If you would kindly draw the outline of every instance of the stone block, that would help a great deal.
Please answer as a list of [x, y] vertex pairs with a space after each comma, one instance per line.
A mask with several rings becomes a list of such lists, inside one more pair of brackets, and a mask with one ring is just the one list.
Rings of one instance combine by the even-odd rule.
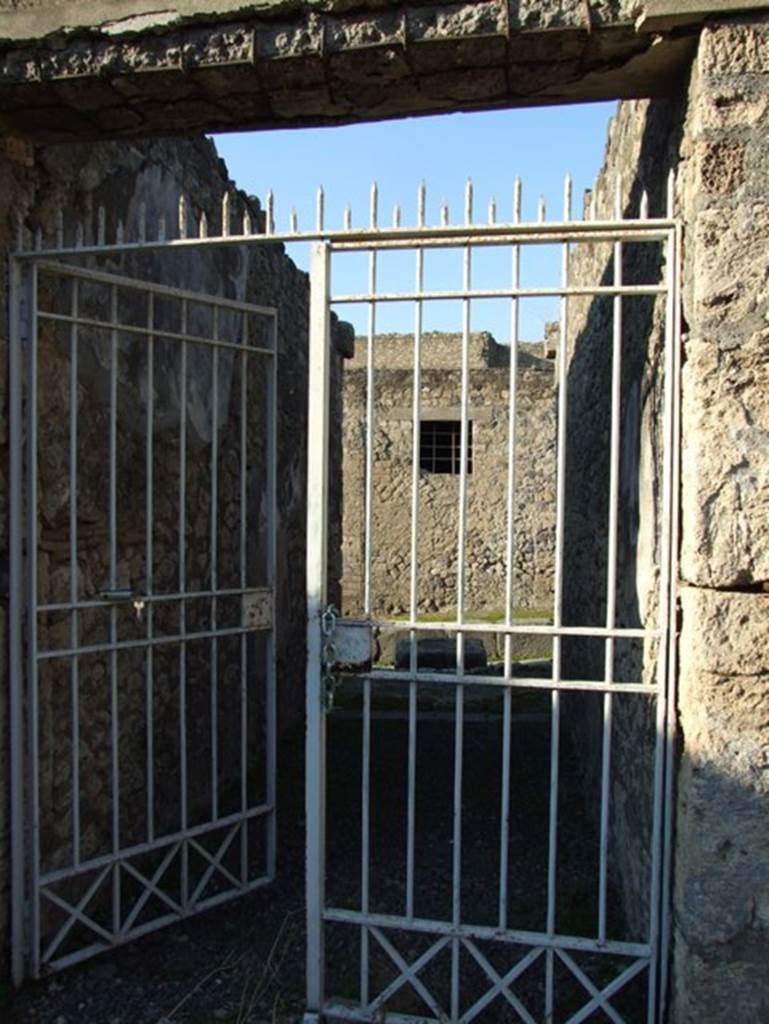
[[752, 18], [750, 23], [723, 23], [706, 26], [702, 32], [698, 60], [700, 70], [707, 74], [722, 74], [769, 73], [769, 20]]
[[682, 619], [678, 705], [683, 749], [677, 784], [677, 819], [675, 865], [675, 991], [674, 1020], [679, 1024], [732, 1022], [737, 1006], [741, 1020], [769, 1020], [769, 989], [766, 985], [766, 965], [769, 954], [769, 820], [766, 813], [769, 786], [769, 650], [765, 641], [769, 626], [769, 595], [684, 588], [681, 595]]

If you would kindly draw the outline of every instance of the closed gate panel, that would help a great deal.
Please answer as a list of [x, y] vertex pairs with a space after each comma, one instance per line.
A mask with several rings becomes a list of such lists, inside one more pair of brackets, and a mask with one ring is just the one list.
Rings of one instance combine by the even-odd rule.
[[[328, 494], [329, 408], [328, 313], [364, 307], [369, 323], [343, 381], [343, 493], [341, 610], [329, 605], [331, 567], [321, 498], [308, 517], [308, 1019], [369, 1021], [656, 1021], [660, 1012], [659, 973], [667, 919], [664, 892], [668, 644], [670, 623], [676, 342], [677, 238], [673, 219], [611, 220], [552, 224], [473, 227], [470, 192], [465, 228], [430, 228], [377, 239], [374, 219], [368, 238], [319, 244], [314, 251], [311, 355], [315, 374], [310, 400], [310, 493]], [[521, 307], [544, 298], [555, 300], [558, 316], [549, 354], [521, 341]], [[334, 267], [353, 250], [367, 261], [368, 287], [342, 295], [334, 285]], [[524, 285], [526, 261], [543, 244], [557, 247], [561, 272], [554, 281]], [[484, 301], [507, 302], [511, 339], [500, 346], [484, 332]], [[397, 336], [385, 327], [389, 303], [409, 304], [413, 331]], [[440, 335], [424, 325], [439, 303], [454, 304], [456, 326]], [[490, 275], [489, 250], [507, 260], [508, 283]], [[442, 278], [430, 270], [433, 255], [443, 247], [456, 263], [440, 263]], [[395, 251], [405, 270], [381, 273]]]

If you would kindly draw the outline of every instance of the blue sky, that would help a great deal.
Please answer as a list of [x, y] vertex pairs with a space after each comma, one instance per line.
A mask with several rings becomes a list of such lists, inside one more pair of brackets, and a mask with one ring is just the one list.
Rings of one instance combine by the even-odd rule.
[[[300, 229], [314, 226], [317, 185], [325, 187], [326, 227], [342, 227], [345, 203], [351, 203], [353, 225], [368, 224], [371, 181], [378, 184], [380, 223], [391, 223], [394, 202], [401, 203], [403, 225], [415, 223], [417, 190], [422, 179], [427, 185], [427, 223], [439, 223], [441, 201], [448, 201], [452, 222], [462, 220], [466, 178], [473, 179], [475, 219], [485, 222], [490, 198], [495, 197], [498, 221], [511, 220], [514, 179], [519, 175], [523, 184], [523, 219], [535, 220], [540, 196], [545, 198], [548, 219], [562, 216], [564, 175], [572, 174], [575, 216], [581, 216], [583, 190], [591, 186], [602, 161], [608, 121], [615, 109], [614, 102], [574, 106], [445, 115], [330, 128], [290, 130], [216, 136], [216, 145], [237, 185], [263, 199], [271, 188], [275, 195], [276, 229], [287, 230], [291, 208], [296, 208]], [[557, 284], [561, 257], [555, 247], [524, 250], [522, 257], [522, 284]], [[496, 249], [479, 254], [474, 261], [472, 282], [479, 287], [505, 286], [510, 282], [510, 250]], [[502, 342], [509, 339], [510, 302], [501, 300], [473, 303], [472, 330], [488, 329]], [[426, 287], [450, 288], [461, 284], [461, 252], [434, 253], [426, 254]], [[380, 287], [409, 291], [414, 283], [414, 254], [392, 254], [380, 257], [378, 275]], [[332, 289], [335, 294], [366, 291], [367, 269], [365, 256], [335, 259]], [[525, 341], [540, 338], [544, 322], [558, 315], [554, 300], [528, 300], [521, 303], [521, 336]], [[458, 330], [461, 323], [460, 304], [428, 303], [424, 312], [426, 329]], [[377, 331], [413, 329], [413, 310], [401, 304], [377, 307]], [[337, 311], [363, 332], [368, 316], [364, 308], [347, 306]], [[307, 269], [307, 245], [291, 245], [290, 254], [298, 265]]]

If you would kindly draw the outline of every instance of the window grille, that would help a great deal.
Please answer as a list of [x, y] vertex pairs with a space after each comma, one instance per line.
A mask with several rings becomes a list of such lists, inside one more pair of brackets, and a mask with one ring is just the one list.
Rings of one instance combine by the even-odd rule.
[[[420, 469], [427, 472], [454, 475], [459, 475], [461, 468], [461, 420], [423, 420], [420, 424]], [[472, 421], [468, 421], [466, 472], [472, 474]]]

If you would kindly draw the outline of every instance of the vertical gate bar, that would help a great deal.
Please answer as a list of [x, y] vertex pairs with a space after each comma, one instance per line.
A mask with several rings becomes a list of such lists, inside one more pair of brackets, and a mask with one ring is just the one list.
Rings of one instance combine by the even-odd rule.
[[[417, 620], [418, 608], [418, 537], [421, 425], [421, 356], [423, 309], [423, 301], [417, 300], [415, 305], [413, 403], [412, 408], [412, 480], [410, 587], [410, 617], [412, 622]], [[414, 912], [414, 864], [416, 793], [417, 679], [417, 631], [411, 630], [409, 636], [409, 669], [411, 677], [409, 684], [407, 812], [406, 891], [406, 916], [412, 919]], [[422, 293], [424, 280], [424, 250], [417, 247], [415, 281], [417, 293]], [[425, 220], [426, 192], [425, 184], [421, 183], [418, 190], [417, 211], [417, 226], [423, 228]]]
[[11, 825], [11, 964], [13, 985], [21, 985], [25, 974], [25, 836], [26, 826], [25, 806], [24, 694], [23, 645], [24, 566], [22, 556], [23, 534], [23, 454], [24, 432], [22, 415], [23, 357], [22, 269], [19, 261], [12, 256], [9, 263], [9, 429], [10, 451], [9, 478], [9, 664], [10, 708], [9, 725], [11, 780], [10, 803]]
[[[557, 458], [555, 567], [554, 576], [554, 626], [558, 629], [562, 627], [564, 538], [565, 520], [565, 471], [566, 451], [568, 343], [568, 296], [563, 294], [560, 303], [560, 326], [558, 360]], [[556, 633], [553, 638], [553, 657], [552, 676], [554, 687], [551, 697], [551, 762], [550, 773], [547, 905], [547, 935], [551, 938], [555, 935], [557, 896], [557, 879], [556, 875], [558, 819], [560, 713], [560, 693], [557, 687], [561, 679], [562, 636]], [[549, 947], [546, 953], [545, 1019], [548, 1024], [552, 1021], [554, 1009], [554, 948]], [[569, 245], [565, 242], [562, 246], [561, 276], [563, 288], [568, 287], [569, 271]], [[564, 222], [571, 219], [571, 180], [567, 176], [564, 192]]]
[[278, 397], [278, 322], [276, 313], [272, 320], [272, 355], [270, 359], [270, 383], [268, 391], [268, 481], [267, 566], [273, 606], [272, 620], [267, 643], [266, 745], [267, 749], [267, 801], [271, 808], [267, 821], [267, 869], [269, 878], [274, 878], [276, 869], [277, 825], [276, 784], [276, 766], [277, 721], [275, 612], [277, 583], [276, 578], [277, 554], [276, 550], [278, 517], [277, 498], [277, 462], [278, 456], [277, 435]]
[[[464, 685], [458, 684], [455, 689], [455, 734], [454, 757], [453, 844], [452, 879], [452, 922], [455, 928], [459, 928], [461, 921], [461, 873], [462, 851], [462, 801], [464, 702]], [[452, 940], [451, 980], [451, 1021], [459, 1021], [460, 993], [460, 940], [455, 936]]]
[[[462, 304], [461, 376], [460, 417], [459, 490], [457, 549], [457, 623], [459, 628], [457, 635], [457, 673], [462, 674], [464, 666], [464, 632], [461, 628], [464, 623], [465, 613], [465, 557], [466, 545], [468, 436], [469, 432], [469, 358], [471, 311], [471, 299], [463, 298]], [[463, 252], [463, 291], [467, 294], [471, 288], [471, 272], [472, 250], [468, 244]], [[465, 222], [469, 225], [472, 220], [472, 184], [468, 178], [465, 199]]]
[[[375, 423], [374, 390], [376, 313], [375, 300], [368, 303], [368, 335], [366, 377], [366, 436], [364, 572], [364, 614], [369, 618], [372, 613], [372, 576], [374, 437]], [[364, 683], [364, 697], [362, 806], [361, 883], [362, 888], [361, 901], [363, 913], [368, 914], [369, 892], [369, 872], [370, 726], [370, 680], [367, 676]], [[368, 980], [369, 936], [367, 928], [363, 924], [360, 934], [360, 995], [363, 1005], [368, 1004]], [[369, 253], [369, 295], [376, 294], [377, 254], [373, 248]], [[375, 183], [371, 191], [370, 214], [370, 227], [376, 229], [378, 214], [378, 191]]]
[[[145, 590], [147, 597], [152, 598], [154, 591], [154, 420], [155, 299], [154, 292], [150, 291], [148, 297], [147, 376], [147, 390], [145, 468], [146, 485], [145, 534]], [[145, 666], [146, 706], [146, 762], [147, 836], [149, 842], [154, 842], [155, 835], [154, 818], [155, 811], [154, 772], [154, 649], [151, 643], [147, 646]], [[147, 640], [152, 640], [154, 635], [154, 602], [150, 600], [145, 604]]]
[[[509, 388], [510, 395], [507, 462], [508, 467], [507, 488], [506, 582], [505, 603], [505, 625], [512, 625], [514, 606], [514, 578], [513, 567], [515, 532], [514, 520], [515, 508], [515, 467], [517, 412], [517, 381], [520, 316], [519, 298], [513, 297], [511, 301], [511, 322]], [[511, 285], [516, 292], [520, 287], [520, 246], [516, 243], [512, 248]], [[522, 182], [517, 178], [514, 186], [513, 217], [514, 223], [520, 223], [522, 202]], [[504, 652], [504, 678], [509, 679], [512, 673], [512, 638], [508, 633], [505, 637]]]
[[[672, 461], [670, 457], [671, 435], [674, 422], [675, 343], [676, 311], [676, 231], [671, 228], [665, 241], [666, 315], [664, 350], [663, 466], [661, 508], [661, 554], [659, 593], [659, 625], [670, 629], [671, 546]], [[667, 717], [668, 645], [663, 638], [658, 651], [656, 734], [654, 757], [653, 807], [649, 939], [651, 958], [649, 974], [648, 1024], [654, 1024], [658, 1019], [657, 985], [659, 972], [662, 968], [659, 958], [663, 852], [661, 848], [663, 821], [662, 807], [664, 778], [663, 774], [664, 760], [667, 747], [665, 732]], [[674, 180], [671, 173], [668, 185], [668, 215], [672, 213], [672, 189]]]
[[[671, 937], [671, 898], [673, 847], [673, 816], [677, 699], [677, 594], [679, 527], [680, 464], [681, 310], [681, 226], [677, 225], [674, 231], [671, 256], [673, 285], [670, 311], [672, 315], [672, 352], [670, 356], [672, 375], [669, 382], [672, 410], [669, 433], [667, 439], [671, 467], [669, 556], [669, 587], [667, 632], [669, 646], [667, 668], [667, 716], [665, 732], [663, 851], [662, 880], [660, 898], [661, 924], [660, 929], [658, 1020], [665, 1020]], [[668, 215], [673, 216], [673, 204], [669, 204]]]
[[[184, 595], [187, 587], [186, 556], [186, 526], [187, 398], [187, 341], [181, 341], [179, 399], [180, 403], [179, 502], [179, 549], [178, 553], [179, 567], [179, 593]], [[186, 627], [186, 600], [183, 595], [180, 604], [180, 633], [181, 637], [179, 675], [180, 782], [181, 829], [185, 833], [188, 826], [187, 786], [186, 684], [187, 654]], [[182, 906], [186, 911], [189, 901], [189, 844], [185, 839], [181, 848], [181, 887], [180, 898]], [[182, 334], [186, 336], [188, 332], [188, 301], [182, 298], [181, 307], [181, 322]]]
[[[519, 300], [514, 296], [511, 300], [511, 319], [509, 393], [510, 397], [507, 464], [507, 510], [505, 624], [511, 626], [513, 618], [514, 594], [513, 573], [514, 543], [516, 427], [517, 423], [517, 380], [519, 325]], [[503, 756], [500, 815], [500, 837], [499, 926], [504, 929], [507, 925], [510, 796], [511, 716], [512, 695], [510, 689], [505, 689], [503, 696]], [[512, 675], [512, 635], [506, 634], [504, 640], [504, 679], [510, 679]], [[520, 285], [520, 247], [515, 244], [512, 248], [512, 287], [517, 290]], [[513, 215], [515, 224], [520, 222], [522, 195], [521, 180], [517, 178], [514, 186]]]
[[[471, 310], [471, 301], [465, 297], [462, 306], [462, 341], [461, 356], [459, 514], [457, 546], [457, 674], [464, 674], [465, 652], [465, 635], [462, 628], [465, 618], [465, 574], [469, 401], [469, 357]], [[455, 724], [452, 890], [452, 920], [455, 927], [459, 927], [461, 920], [462, 828], [463, 748], [464, 714], [464, 687], [459, 683], [456, 687]], [[452, 944], [451, 989], [451, 1018], [456, 1021], [459, 1017], [460, 997], [460, 941], [454, 936]], [[472, 250], [468, 244], [463, 252], [463, 289], [466, 294], [470, 291]], [[472, 224], [473, 185], [468, 178], [465, 195], [465, 223]]]
[[[218, 462], [219, 428], [219, 350], [215, 344], [212, 349], [212, 422], [210, 471], [211, 475], [210, 548], [210, 583], [212, 594], [210, 612], [210, 620], [212, 633], [211, 644], [210, 714], [211, 762], [211, 817], [214, 822], [219, 818], [218, 801], [218, 640], [216, 636], [217, 622], [218, 555]], [[219, 305], [213, 305], [213, 340], [218, 342], [220, 333], [219, 314]]]
[[[71, 304], [72, 323], [70, 327], [69, 435], [69, 520], [70, 618], [70, 643], [73, 650], [79, 648], [79, 613], [76, 606], [78, 599], [78, 528], [77, 515], [78, 493], [77, 469], [78, 463], [78, 350], [79, 282], [77, 278], [71, 280], [72, 293]], [[80, 829], [79, 720], [79, 659], [75, 654], [71, 661], [70, 677], [71, 695], [71, 795], [72, 817], [72, 862], [75, 867], [80, 864]]]
[[[247, 770], [248, 730], [247, 726], [248, 706], [247, 676], [248, 668], [247, 636], [244, 632], [240, 638], [240, 761], [240, 803], [243, 822], [240, 839], [241, 882], [245, 885], [248, 878], [248, 828], [245, 818], [248, 805], [248, 785]], [[247, 431], [248, 390], [247, 386], [248, 364], [248, 353], [244, 350], [241, 355], [240, 418], [240, 477], [239, 492], [240, 514], [239, 545], [239, 577], [241, 591], [245, 591], [247, 584], [247, 532], [246, 528], [247, 508]], [[241, 625], [246, 626], [244, 601], [241, 593]], [[244, 314], [244, 346], [248, 340], [248, 319]]]
[[[364, 616], [370, 617], [372, 612], [373, 478], [374, 462], [375, 420], [374, 385], [376, 316], [376, 300], [371, 300], [368, 304], [368, 334], [366, 376], [366, 436], [365, 459], [364, 525]], [[377, 252], [373, 248], [369, 253], [369, 274], [368, 287], [369, 295], [375, 295], [377, 274]], [[371, 199], [371, 212], [370, 219], [372, 230], [377, 224], [377, 188], [373, 185]]]
[[[616, 294], [613, 300], [610, 414], [610, 465], [607, 552], [607, 580], [606, 627], [613, 630], [616, 619], [616, 604], [620, 455], [620, 433], [623, 323], [622, 318], [622, 295]], [[598, 938], [602, 943], [606, 938], [607, 889], [610, 798], [610, 781], [613, 705], [613, 694], [607, 691], [603, 694], [602, 729], [601, 800], [599, 838]], [[608, 687], [614, 680], [615, 640], [609, 636], [605, 642], [604, 680]], [[623, 281], [622, 265], [623, 247], [621, 241], [615, 241], [613, 248], [613, 283], [619, 287]], [[616, 220], [622, 219], [621, 177], [617, 176], [614, 216]]]
[[[109, 444], [109, 567], [110, 590], [118, 588], [117, 571], [117, 413], [118, 391], [118, 317], [117, 286], [113, 284], [110, 288], [111, 322]], [[118, 693], [117, 614], [117, 606], [113, 603], [110, 608], [110, 692], [111, 714], [111, 778], [112, 800], [112, 853], [117, 855], [120, 847], [120, 805]], [[120, 904], [120, 869], [117, 861], [113, 867], [112, 884], [112, 928], [115, 938], [120, 930], [121, 909]]]
[[[361, 824], [361, 910], [364, 915], [368, 915], [370, 908], [370, 793], [371, 773], [371, 680], [367, 675], [364, 679], [362, 737]], [[362, 1006], [367, 1006], [369, 1002], [369, 936], [368, 929], [365, 924], [361, 927], [360, 942], [360, 1001]]]
[[27, 409], [27, 631], [28, 657], [28, 737], [30, 764], [30, 883], [31, 903], [30, 926], [30, 964], [32, 977], [38, 978], [40, 971], [40, 837], [39, 766], [39, 682], [37, 656], [38, 636], [38, 376], [38, 272], [35, 264], [30, 272], [27, 305], [28, 312]]
[[323, 1001], [324, 948], [323, 917], [325, 898], [326, 726], [321, 677], [321, 618], [326, 598], [328, 496], [330, 327], [329, 292], [330, 251], [327, 244], [319, 243], [312, 247], [311, 269], [308, 428], [307, 541], [307, 712], [305, 787], [307, 825], [306, 836], [307, 975], [307, 1024], [318, 1021]]
[[410, 920], [414, 915], [414, 865], [416, 798], [416, 751], [417, 729], [417, 682], [412, 678], [409, 683], [408, 728], [408, 783], [407, 806], [407, 858], [406, 915]]

